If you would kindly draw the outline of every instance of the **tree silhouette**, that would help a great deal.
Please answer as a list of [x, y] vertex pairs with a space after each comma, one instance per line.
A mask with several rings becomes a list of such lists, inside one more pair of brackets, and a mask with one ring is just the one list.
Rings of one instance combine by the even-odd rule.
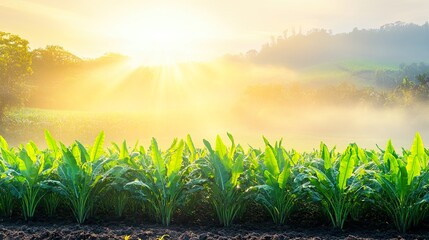
[[9, 34], [11, 33], [0, 32], [0, 106], [0, 120], [3, 120], [5, 111], [12, 107], [18, 106], [24, 103], [25, 98], [27, 91], [25, 84], [26, 79], [32, 72], [31, 66], [32, 60], [28, 45], [28, 41], [21, 38], [17, 35]]

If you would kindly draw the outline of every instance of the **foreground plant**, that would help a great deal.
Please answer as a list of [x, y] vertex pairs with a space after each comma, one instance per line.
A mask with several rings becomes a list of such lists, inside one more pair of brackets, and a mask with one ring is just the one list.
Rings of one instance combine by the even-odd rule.
[[155, 139], [152, 139], [150, 151], [150, 155], [145, 154], [145, 152], [141, 153], [140, 165], [133, 172], [136, 180], [127, 184], [126, 187], [138, 197], [148, 203], [156, 218], [159, 221], [165, 226], [169, 226], [172, 215], [177, 206], [185, 201], [185, 197], [189, 197], [192, 193], [201, 189], [202, 179], [196, 173], [196, 168], [188, 163], [186, 168], [184, 163], [183, 154], [185, 148], [185, 144], [183, 140], [178, 142], [175, 140], [169, 149], [165, 153], [161, 152]]
[[109, 149], [111, 158], [115, 159], [109, 162], [106, 166], [106, 168], [112, 168], [116, 166], [121, 166], [120, 171], [116, 171], [112, 173], [111, 181], [109, 184], [109, 188], [107, 194], [106, 192], [107, 204], [113, 207], [116, 217], [122, 218], [124, 213], [130, 202], [132, 196], [129, 191], [125, 188], [126, 184], [131, 180], [128, 179], [133, 179], [134, 177], [130, 170], [138, 168], [137, 159], [140, 155], [137, 148], [137, 143], [131, 151], [129, 151], [126, 141], [123, 141], [122, 146], [112, 142], [113, 147]]
[[[344, 153], [337, 159], [331, 158], [336, 155], [329, 152], [325, 144], [322, 143], [319, 158], [315, 160], [313, 164], [305, 172], [300, 175], [300, 178], [306, 179], [307, 182], [302, 186], [303, 190], [307, 191], [315, 202], [319, 202], [329, 217], [334, 228], [338, 228], [342, 229], [347, 218], [352, 208], [358, 207], [359, 202], [363, 201], [363, 197], [370, 193], [370, 189], [365, 186], [363, 177], [365, 173], [364, 164], [366, 160], [364, 153], [358, 148], [356, 144], [349, 145]], [[360, 160], [362, 164], [358, 164]]]
[[281, 141], [276, 143], [274, 147], [264, 138], [265, 144], [266, 144], [265, 151], [262, 162], [256, 162], [257, 166], [256, 168], [257, 174], [257, 185], [251, 188], [256, 190], [255, 200], [263, 205], [269, 212], [275, 224], [284, 224], [289, 216], [295, 204], [297, 198], [294, 185], [294, 175], [292, 168], [295, 164], [286, 151], [281, 145]]
[[[58, 180], [58, 174], [57, 170], [59, 161], [62, 156], [61, 150], [59, 149], [55, 140], [48, 131], [45, 131], [45, 138], [48, 148], [43, 151], [45, 158], [45, 165], [49, 167], [51, 170], [49, 177], [49, 180]], [[45, 187], [45, 194], [42, 200], [46, 214], [49, 216], [53, 216], [56, 212], [59, 205], [62, 200], [60, 195], [56, 192], [52, 191], [48, 183]]]
[[[69, 147], [58, 143], [46, 132], [48, 149], [40, 150], [33, 142], [12, 148], [0, 136], [0, 214], [10, 217], [15, 206], [21, 207], [22, 216], [27, 220], [33, 218], [41, 201], [49, 215], [54, 215], [58, 205], [63, 207], [63, 200], [69, 205], [79, 223], [83, 223], [95, 210], [94, 204], [103, 197], [107, 197], [98, 206], [97, 210], [108, 212], [113, 208], [118, 217], [122, 215], [126, 206], [132, 212], [149, 210], [159, 222], [168, 227], [176, 209], [188, 211], [184, 214], [192, 214], [192, 207], [211, 203], [220, 223], [229, 227], [243, 211], [248, 200], [257, 201], [267, 209], [276, 224], [282, 224], [286, 221], [295, 203], [309, 196], [321, 206], [335, 228], [343, 228], [348, 216], [358, 219], [364, 208], [377, 206], [389, 216], [399, 231], [405, 232], [428, 216], [429, 204], [429, 155], [417, 133], [410, 151], [402, 149], [402, 156], [396, 153], [390, 141], [383, 152], [366, 151], [353, 144], [349, 145], [343, 154], [339, 154], [322, 143], [319, 151], [301, 154], [295, 151], [286, 151], [278, 141], [273, 146], [265, 139], [265, 148], [261, 150], [252, 148], [246, 153], [240, 145], [236, 145], [232, 136], [228, 134], [231, 144], [228, 148], [217, 135], [215, 149], [204, 139], [205, 148], [196, 149], [189, 135], [186, 141], [174, 141], [168, 150], [162, 152], [154, 138], [147, 152], [141, 145], [128, 149], [125, 141], [122, 146], [116, 145], [107, 152], [103, 151], [104, 133], [98, 136], [93, 146], [87, 148], [77, 141]], [[198, 195], [191, 195], [204, 187], [207, 191]]]
[[3, 148], [1, 149], [3, 158], [2, 158], [4, 166], [8, 169], [5, 173], [10, 177], [9, 183], [9, 189], [21, 202], [22, 212], [25, 220], [31, 220], [34, 216], [36, 209], [43, 197], [45, 193], [43, 189], [44, 184], [50, 177], [51, 173], [54, 169], [51, 164], [45, 164], [45, 159], [46, 155], [41, 152], [34, 143], [30, 142], [26, 146], [22, 146], [17, 153]]
[[221, 136], [217, 136], [215, 150], [213, 150], [209, 142], [204, 139], [204, 143], [209, 152], [209, 153], [202, 161], [200, 165], [205, 178], [207, 179], [207, 188], [209, 192], [211, 201], [218, 217], [220, 224], [227, 227], [231, 225], [235, 218], [241, 213], [245, 206], [246, 188], [240, 186], [240, 178], [244, 172], [244, 163], [245, 155], [240, 146], [236, 146], [232, 135], [228, 134], [228, 136], [231, 141], [231, 147], [227, 148], [220, 137]]
[[14, 204], [14, 197], [12, 194], [11, 186], [10, 181], [10, 175], [7, 174], [8, 168], [8, 164], [4, 163], [7, 162], [7, 156], [3, 153], [4, 151], [3, 150], [11, 151], [13, 150], [9, 148], [9, 146], [7, 142], [4, 138], [0, 136], [0, 212], [1, 216], [7, 217], [11, 217], [12, 215], [13, 208]]
[[427, 216], [428, 211], [429, 193], [428, 194], [429, 183], [428, 160], [429, 158], [425, 151], [420, 135], [416, 134], [413, 144], [411, 148], [410, 152], [404, 151], [405, 155], [401, 157], [396, 153], [390, 140], [383, 155], [382, 161], [377, 162], [378, 171], [375, 171], [375, 187], [376, 191], [374, 195], [375, 201], [380, 208], [384, 209], [400, 232], [406, 232], [409, 228], [417, 225], [421, 220]]
[[58, 167], [58, 173], [59, 179], [50, 181], [56, 191], [62, 195], [68, 202], [78, 223], [84, 223], [93, 207], [93, 206], [99, 195], [107, 186], [108, 181], [107, 180], [111, 173], [117, 169], [113, 167], [106, 172], [103, 167], [111, 160], [103, 156], [104, 133], [100, 133], [91, 149], [89, 153], [81, 143], [77, 142], [67, 149], [63, 144], [62, 147], [62, 158]]

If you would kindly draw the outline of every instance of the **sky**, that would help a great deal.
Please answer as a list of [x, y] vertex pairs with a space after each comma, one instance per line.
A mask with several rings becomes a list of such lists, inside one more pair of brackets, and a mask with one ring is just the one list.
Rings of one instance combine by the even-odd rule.
[[354, 28], [377, 28], [385, 24], [400, 21], [422, 24], [428, 20], [429, 0], [301, 0], [297, 1], [287, 0], [233, 0], [179, 0], [175, 1], [155, 0], [129, 0], [125, 1], [113, 0], [75, 0], [71, 1], [61, 0], [0, 0], [0, 30], [17, 34], [29, 41], [32, 49], [52, 45], [59, 45], [82, 58], [95, 58], [110, 52], [120, 53], [133, 57], [138, 63], [149, 64], [161, 61], [194, 61], [205, 60], [226, 54], [236, 54], [253, 49], [257, 50], [273, 36], [282, 35], [284, 30], [305, 32], [315, 28], [331, 29], [333, 33], [349, 32]]

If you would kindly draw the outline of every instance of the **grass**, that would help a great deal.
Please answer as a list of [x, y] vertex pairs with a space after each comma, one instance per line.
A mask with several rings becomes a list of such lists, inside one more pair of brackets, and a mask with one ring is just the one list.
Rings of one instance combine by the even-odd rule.
[[186, 112], [175, 110], [160, 112], [95, 112], [39, 109], [33, 108], [22, 108], [9, 111], [6, 116], [6, 119], [0, 128], [0, 134], [13, 146], [28, 142], [30, 139], [38, 145], [45, 147], [44, 132], [47, 129], [55, 138], [59, 139], [67, 145], [78, 139], [82, 143], [86, 145], [91, 144], [97, 135], [103, 130], [106, 134], [106, 142], [122, 142], [125, 138], [129, 143], [134, 143], [138, 141], [141, 143], [149, 143], [152, 137], [156, 136], [161, 147], [168, 147], [172, 138], [185, 136], [192, 132], [193, 138], [202, 140], [203, 137], [221, 131], [212, 125], [212, 121], [207, 121], [207, 116], [191, 111]]
[[418, 131], [423, 132], [428, 131], [429, 121], [426, 115], [427, 108], [414, 107], [406, 109], [370, 108], [365, 106], [349, 108], [341, 107], [336, 108], [320, 106], [301, 109], [283, 106], [271, 109], [249, 105], [247, 109], [231, 109], [227, 106], [221, 111], [202, 110], [172, 111], [165, 113], [147, 113], [125, 112], [119, 113], [52, 110], [25, 108], [8, 112], [6, 121], [0, 124], [0, 133], [13, 147], [31, 140], [40, 146], [45, 147], [44, 130], [49, 130], [53, 136], [68, 145], [77, 139], [85, 145], [92, 144], [93, 140], [103, 130], [106, 134], [106, 144], [113, 142], [122, 142], [125, 138], [132, 146], [138, 139], [140, 144], [148, 144], [152, 137], [156, 137], [161, 148], [167, 148], [174, 137], [183, 138], [190, 133], [196, 143], [202, 148], [202, 139], [221, 133], [230, 132], [235, 135], [237, 141], [245, 142], [254, 147], [261, 146], [260, 134], [270, 139], [277, 139], [284, 138], [290, 147], [300, 150], [310, 150], [322, 140], [331, 145], [335, 144], [340, 148], [351, 142], [360, 142], [361, 146], [373, 148], [377, 144], [384, 144], [385, 139], [390, 138], [398, 145], [408, 146], [412, 133]]
[[340, 82], [342, 82], [346, 80], [356, 84], [368, 85], [374, 84], [373, 76], [366, 76], [367, 73], [374, 73], [378, 70], [390, 70], [394, 71], [399, 70], [399, 66], [394, 64], [383, 63], [375, 61], [359, 60], [344, 60], [342, 61], [328, 62], [326, 63], [315, 65], [311, 67], [304, 69], [302, 76], [303, 79], [307, 81], [312, 81], [316, 80], [321, 82], [321, 84], [328, 84], [326, 83], [334, 84]]
[[[101, 130], [106, 129], [112, 141], [117, 140], [122, 140], [125, 136], [136, 140], [140, 136], [147, 136], [142, 132], [149, 132], [147, 126], [156, 119], [147, 115], [138, 113], [117, 113], [95, 112], [52, 110], [26, 108], [11, 111], [7, 113], [5, 122], [0, 131], [0, 135], [4, 136], [13, 145], [26, 142], [30, 139], [39, 144], [44, 144], [43, 131], [48, 130], [57, 138], [61, 139], [66, 143], [70, 143], [76, 139], [81, 139], [83, 143], [91, 143]], [[124, 130], [124, 126], [129, 126], [125, 129]]]

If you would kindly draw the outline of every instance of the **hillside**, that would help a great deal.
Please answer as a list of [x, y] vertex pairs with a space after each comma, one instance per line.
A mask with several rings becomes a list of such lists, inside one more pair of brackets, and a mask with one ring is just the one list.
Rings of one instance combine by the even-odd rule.
[[263, 45], [259, 51], [252, 50], [247, 53], [247, 58], [256, 63], [263, 64], [278, 65], [293, 68], [306, 68], [326, 62], [334, 62], [354, 60], [376, 62], [388, 64], [398, 65], [402, 63], [429, 61], [429, 23], [419, 25], [411, 23], [396, 22], [382, 26], [378, 29], [354, 29], [350, 33], [333, 34], [329, 31], [324, 29], [315, 29], [305, 34], [284, 32], [284, 35], [273, 38], [270, 43]]

